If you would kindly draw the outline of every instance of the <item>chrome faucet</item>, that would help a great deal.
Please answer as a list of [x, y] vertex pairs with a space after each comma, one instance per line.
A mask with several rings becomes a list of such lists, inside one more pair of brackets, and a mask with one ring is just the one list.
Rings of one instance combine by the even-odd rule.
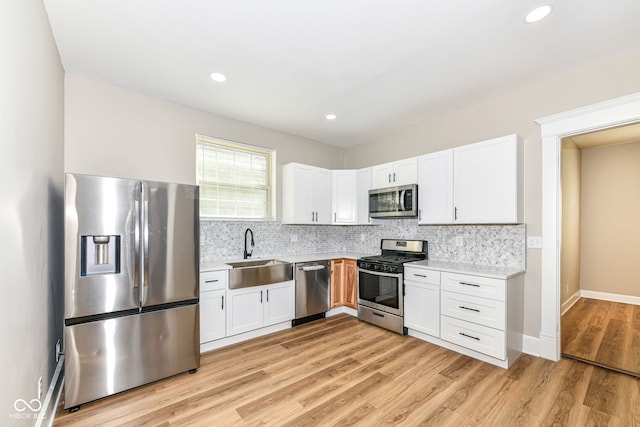
[[[254, 246], [255, 246], [254, 239], [253, 231], [249, 228], [248, 227], [245, 231], [244, 238], [244, 259], [248, 259], [252, 254]], [[247, 250], [247, 234], [250, 233], [251, 241], [250, 239], [251, 250], [249, 253]]]

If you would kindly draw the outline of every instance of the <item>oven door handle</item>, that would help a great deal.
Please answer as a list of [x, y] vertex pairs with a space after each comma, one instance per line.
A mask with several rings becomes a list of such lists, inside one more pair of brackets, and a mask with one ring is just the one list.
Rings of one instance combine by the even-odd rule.
[[401, 281], [402, 281], [403, 273], [397, 273], [379, 272], [366, 269], [358, 268], [358, 272], [362, 272], [362, 273], [388, 277], [396, 277]]

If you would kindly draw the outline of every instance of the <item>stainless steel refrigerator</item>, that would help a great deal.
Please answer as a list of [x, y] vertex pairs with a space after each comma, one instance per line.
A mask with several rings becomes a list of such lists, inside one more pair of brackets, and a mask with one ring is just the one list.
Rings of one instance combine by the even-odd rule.
[[65, 409], [77, 410], [81, 404], [179, 373], [189, 371], [194, 372], [200, 366], [199, 343], [199, 194], [197, 186], [72, 174], [65, 174], [65, 312], [64, 335], [65, 359]]

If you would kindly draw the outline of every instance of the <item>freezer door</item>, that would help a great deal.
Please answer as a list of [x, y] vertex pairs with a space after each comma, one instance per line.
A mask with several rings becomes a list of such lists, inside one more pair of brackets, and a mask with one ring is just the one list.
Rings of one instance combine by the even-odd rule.
[[199, 195], [197, 186], [157, 182], [143, 182], [143, 223], [146, 230], [143, 240], [143, 287], [142, 306], [146, 307], [199, 298]]
[[139, 248], [138, 241], [140, 224], [138, 214], [140, 207], [141, 181], [73, 174], [65, 174], [65, 318], [67, 319], [113, 312], [138, 309], [140, 297], [139, 291], [138, 268]]
[[179, 373], [199, 368], [200, 363], [199, 342], [199, 322], [198, 303], [174, 308], [74, 325], [65, 327], [65, 391], [64, 400], [66, 409]]

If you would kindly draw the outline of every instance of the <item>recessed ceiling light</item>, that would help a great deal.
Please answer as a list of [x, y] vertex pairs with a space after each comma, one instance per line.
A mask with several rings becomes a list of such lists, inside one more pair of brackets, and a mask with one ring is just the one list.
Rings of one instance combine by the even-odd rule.
[[334, 120], [338, 117], [334, 114], [328, 114], [325, 116], [327, 120]]
[[210, 76], [212, 80], [216, 81], [217, 82], [222, 82], [226, 81], [226, 77], [224, 74], [216, 72], [212, 72]]
[[541, 5], [531, 10], [526, 14], [525, 19], [525, 23], [534, 23], [540, 21], [545, 18], [549, 15], [552, 9], [551, 5]]

